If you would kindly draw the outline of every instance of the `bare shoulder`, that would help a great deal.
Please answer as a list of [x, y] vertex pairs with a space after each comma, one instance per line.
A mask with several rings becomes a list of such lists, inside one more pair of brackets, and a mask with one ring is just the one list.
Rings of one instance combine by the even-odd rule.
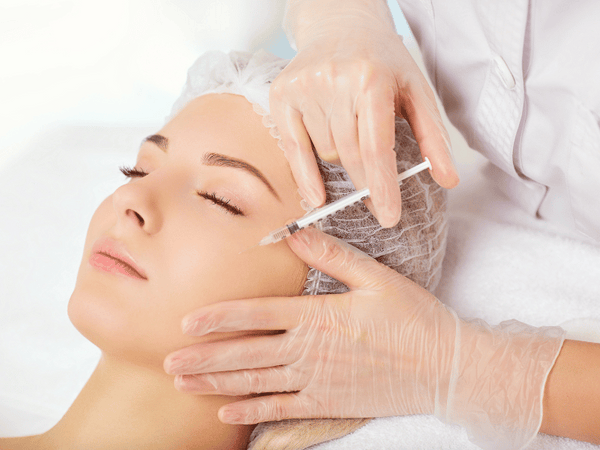
[[0, 450], [13, 450], [30, 449], [34, 448], [39, 449], [43, 449], [42, 435], [35, 435], [33, 436], [18, 437], [8, 438], [0, 438]]

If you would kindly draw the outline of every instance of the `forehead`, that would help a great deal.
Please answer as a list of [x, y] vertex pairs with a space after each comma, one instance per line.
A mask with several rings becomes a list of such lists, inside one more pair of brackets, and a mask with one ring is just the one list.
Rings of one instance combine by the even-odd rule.
[[300, 201], [296, 183], [284, 154], [277, 144], [277, 140], [271, 136], [267, 127], [263, 125], [261, 116], [254, 111], [250, 102], [243, 96], [231, 94], [208, 94], [192, 100], [159, 132], [169, 139], [169, 153], [174, 152], [187, 155], [193, 160], [197, 160], [199, 155], [212, 152], [222, 154], [243, 160], [259, 169], [274, 186], [277, 191], [290, 191], [296, 202]]
[[247, 160], [252, 159], [257, 163], [262, 159], [276, 158], [284, 156], [275, 152], [278, 148], [276, 140], [270, 136], [259, 115], [253, 111], [251, 104], [242, 96], [230, 94], [207, 94], [193, 100], [168, 123], [161, 131], [168, 134], [169, 140], [174, 146], [180, 143], [181, 150], [187, 148], [192, 151], [216, 151]]

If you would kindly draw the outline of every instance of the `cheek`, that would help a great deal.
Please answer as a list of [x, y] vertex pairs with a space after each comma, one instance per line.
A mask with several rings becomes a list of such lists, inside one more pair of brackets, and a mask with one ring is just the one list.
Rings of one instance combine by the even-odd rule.
[[182, 316], [203, 305], [220, 301], [248, 298], [276, 296], [291, 296], [301, 294], [308, 269], [306, 265], [291, 251], [285, 242], [263, 247], [248, 248], [258, 241], [253, 235], [250, 239], [241, 237], [239, 233], [230, 233], [222, 229], [214, 229], [210, 236], [198, 234], [192, 244], [188, 238], [185, 246], [179, 246], [182, 250], [171, 255], [165, 269], [169, 274], [170, 283], [179, 298], [172, 300], [178, 302], [176, 309], [182, 310]]
[[181, 318], [200, 307], [214, 302], [248, 298], [299, 295], [302, 291], [308, 268], [291, 251], [285, 242], [265, 247], [259, 247], [240, 253], [258, 241], [263, 232], [252, 227], [228, 226], [213, 219], [184, 215], [165, 224], [160, 233], [151, 237], [148, 253], [155, 276], [146, 283], [136, 284], [109, 276], [103, 278], [89, 271], [94, 269], [87, 266], [87, 257], [95, 240], [114, 226], [114, 210], [109, 196], [99, 207], [91, 221], [86, 240], [86, 248], [75, 290], [69, 303], [69, 317], [80, 332], [104, 351], [147, 365], [161, 367], [165, 356], [172, 351], [191, 345], [202, 339], [184, 336], [181, 331]]
[[124, 280], [120, 277], [101, 273], [90, 266], [88, 262], [93, 244], [116, 224], [116, 218], [112, 204], [112, 196], [103, 201], [96, 210], [93, 215], [88, 228], [83, 254], [74, 290], [70, 298], [68, 306], [68, 313], [70, 320], [82, 335], [103, 350], [113, 351], [126, 346], [129, 332], [133, 329], [135, 307], [131, 307], [136, 298], [136, 286], [132, 284], [130, 280]]

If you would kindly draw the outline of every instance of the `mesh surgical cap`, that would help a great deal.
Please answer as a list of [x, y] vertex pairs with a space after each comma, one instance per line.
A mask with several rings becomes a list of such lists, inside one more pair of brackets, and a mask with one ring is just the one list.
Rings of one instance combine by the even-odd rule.
[[[347, 242], [430, 291], [436, 287], [441, 275], [441, 266], [445, 250], [447, 231], [446, 192], [435, 183], [428, 172], [422, 172], [404, 181], [401, 186], [402, 200], [402, 215], [398, 224], [391, 228], [382, 228], [363, 203], [358, 203], [318, 223], [317, 227], [327, 233]], [[269, 113], [269, 89], [271, 83], [289, 62], [262, 50], [255, 53], [239, 52], [224, 53], [216, 51], [204, 53], [189, 70], [186, 83], [180, 96], [176, 101], [168, 118], [172, 118], [192, 100], [200, 96], [212, 93], [225, 93], [242, 95], [252, 104], [255, 111], [263, 117], [262, 121], [282, 149], [277, 129]], [[422, 162], [418, 146], [406, 121], [396, 117], [396, 138], [395, 145], [398, 173]], [[316, 158], [325, 186], [327, 203], [334, 201], [355, 190], [343, 167], [328, 163]], [[348, 290], [346, 286], [314, 268], [310, 268], [304, 288], [304, 295], [339, 293]]]

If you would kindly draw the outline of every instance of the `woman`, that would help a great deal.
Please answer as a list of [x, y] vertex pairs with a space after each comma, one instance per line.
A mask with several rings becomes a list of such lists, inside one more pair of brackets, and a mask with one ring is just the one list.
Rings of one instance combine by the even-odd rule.
[[[0, 439], [1, 449], [40, 448], [204, 448], [219, 449], [246, 448], [252, 427], [223, 425], [217, 418], [217, 410], [230, 400], [217, 396], [189, 396], [173, 388], [173, 377], [162, 370], [165, 356], [180, 347], [243, 336], [251, 347], [257, 333], [234, 333], [194, 339], [181, 333], [180, 321], [189, 310], [216, 302], [253, 296], [263, 297], [340, 292], [345, 287], [308, 266], [284, 243], [252, 248], [266, 233], [305, 213], [288, 164], [269, 124], [264, 108], [270, 80], [277, 75], [286, 62], [260, 52], [256, 55], [208, 53], [196, 62], [170, 122], [142, 142], [135, 167], [121, 169], [131, 179], [100, 204], [90, 223], [75, 288], [69, 302], [69, 318], [80, 332], [103, 351], [93, 375], [63, 418], [45, 434], [21, 438]], [[388, 234], [389, 247], [377, 249], [382, 259], [431, 290], [439, 278], [445, 243], [445, 195], [426, 174], [405, 182], [404, 191], [413, 201], [397, 228], [382, 230], [361, 204], [322, 225], [367, 250], [374, 231]], [[419, 158], [416, 144], [408, 137], [406, 123], [399, 122], [398, 144], [399, 168], [410, 166]], [[333, 197], [346, 194], [353, 186], [338, 168], [323, 163], [320, 167], [329, 183], [328, 194]], [[307, 444], [329, 439], [358, 427], [362, 420], [331, 426]]]

